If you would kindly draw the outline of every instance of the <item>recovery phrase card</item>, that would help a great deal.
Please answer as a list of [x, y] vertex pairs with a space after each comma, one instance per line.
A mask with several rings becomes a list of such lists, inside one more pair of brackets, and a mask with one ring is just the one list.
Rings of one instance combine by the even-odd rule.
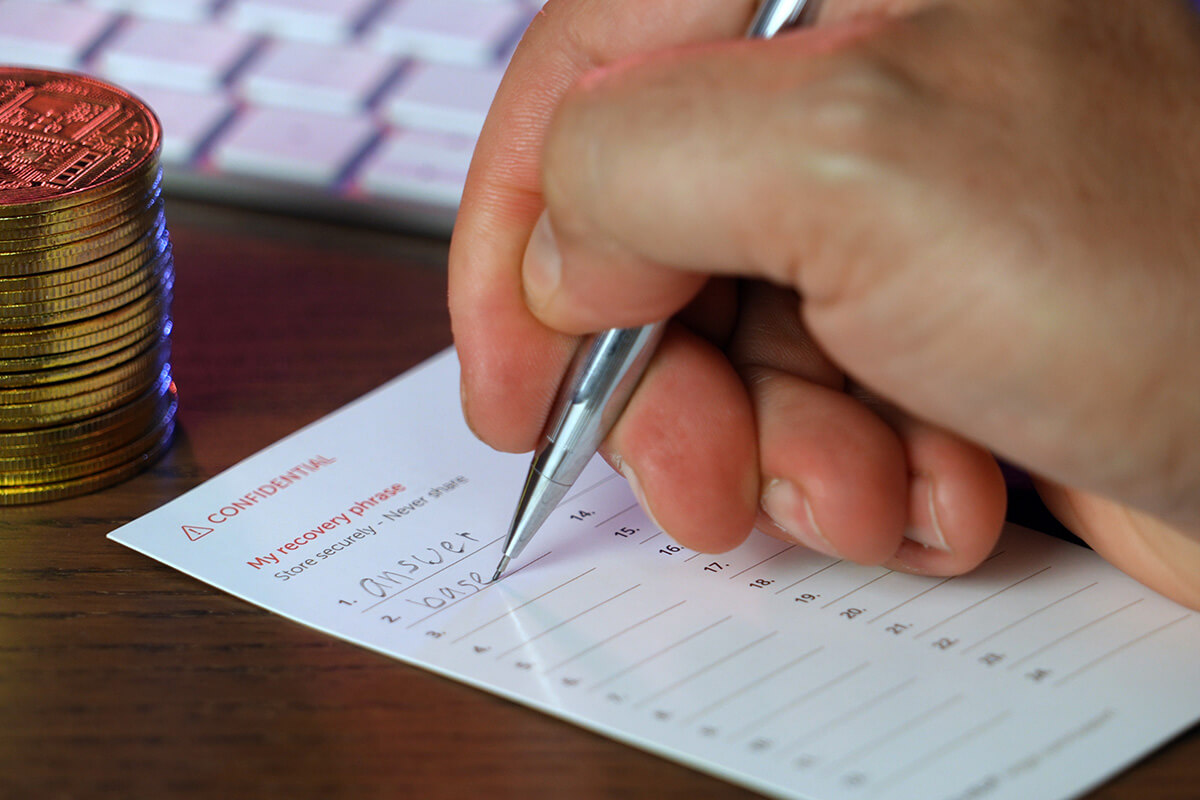
[[213, 585], [311, 627], [505, 697], [772, 796], [815, 799], [1064, 798], [1082, 793], [1200, 718], [1200, 688], [1194, 659], [1200, 650], [1200, 617], [1134, 582], [1086, 549], [1029, 531], [1009, 529], [987, 563], [967, 577], [925, 578], [842, 562], [759, 534], [722, 556], [697, 553], [677, 545], [642, 513], [624, 481], [597, 459], [504, 578], [489, 584], [528, 458], [497, 453], [476, 441], [460, 417], [456, 355], [449, 350], [359, 400], [255, 455], [163, 507], [113, 532], [111, 538]]

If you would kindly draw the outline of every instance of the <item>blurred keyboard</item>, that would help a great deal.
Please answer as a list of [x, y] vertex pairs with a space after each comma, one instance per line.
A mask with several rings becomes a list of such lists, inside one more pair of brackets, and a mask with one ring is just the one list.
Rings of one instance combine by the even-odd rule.
[[513, 46], [544, 0], [0, 0], [0, 63], [89, 72], [134, 92], [154, 107], [164, 126], [163, 158], [168, 193], [291, 213], [441, 234], [450, 231], [475, 141]]

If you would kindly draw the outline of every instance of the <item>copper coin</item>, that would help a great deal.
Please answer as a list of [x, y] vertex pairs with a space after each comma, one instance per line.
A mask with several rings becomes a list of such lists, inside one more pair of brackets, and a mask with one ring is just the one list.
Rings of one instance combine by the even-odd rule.
[[125, 190], [130, 183], [156, 170], [162, 130], [150, 107], [129, 93], [96, 79], [80, 75], [16, 67], [0, 68], [0, 201], [6, 216], [25, 216], [89, 203]]

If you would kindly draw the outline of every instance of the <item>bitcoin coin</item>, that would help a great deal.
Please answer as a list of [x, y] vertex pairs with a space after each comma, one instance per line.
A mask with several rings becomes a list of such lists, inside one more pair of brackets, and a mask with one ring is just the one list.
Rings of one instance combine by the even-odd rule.
[[159, 158], [161, 132], [153, 113], [133, 95], [89, 77], [0, 66], [0, 506], [62, 498], [102, 488], [137, 472], [166, 450], [173, 434], [178, 400], [170, 363], [171, 302], [174, 288], [173, 255], [164, 215]]
[[0, 121], [5, 137], [0, 184], [7, 216], [22, 216], [73, 207], [127, 192], [129, 186], [145, 174], [156, 172], [162, 129], [147, 105], [121, 89], [82, 75], [57, 73], [51, 71], [6, 67], [0, 73]]

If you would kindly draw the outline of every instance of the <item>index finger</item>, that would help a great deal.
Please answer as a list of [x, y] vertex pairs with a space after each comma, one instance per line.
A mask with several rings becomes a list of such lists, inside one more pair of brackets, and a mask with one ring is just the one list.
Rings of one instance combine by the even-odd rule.
[[462, 199], [451, 245], [449, 265], [449, 302], [454, 335], [462, 367], [462, 392], [467, 419], [478, 436], [498, 449], [520, 451], [533, 447], [576, 339], [546, 327], [530, 313], [525, 303], [520, 275], [523, 252], [543, 206], [539, 166], [542, 144], [550, 120], [565, 91], [585, 72], [644, 54], [678, 46], [737, 37], [757, 5], [751, 0], [550, 0], [528, 29], [509, 66], [482, 131]]

